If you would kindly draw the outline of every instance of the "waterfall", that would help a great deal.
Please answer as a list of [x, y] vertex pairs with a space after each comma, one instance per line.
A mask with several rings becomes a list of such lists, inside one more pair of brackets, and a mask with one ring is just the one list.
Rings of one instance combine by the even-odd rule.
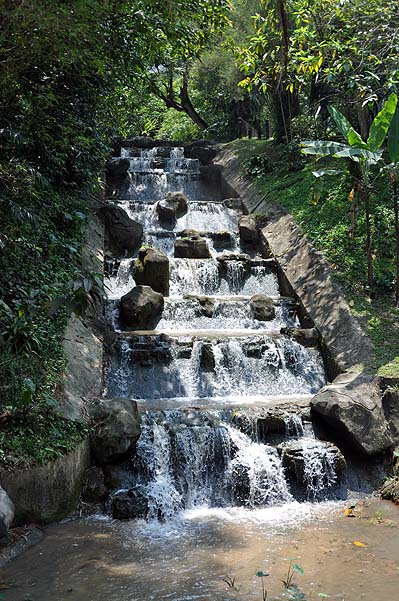
[[[121, 156], [129, 158], [129, 192], [117, 201], [144, 229], [143, 243], [157, 248], [169, 257], [170, 277], [170, 296], [164, 299], [164, 308], [155, 332], [142, 332], [138, 335], [124, 331], [119, 315], [119, 299], [135, 285], [132, 276], [132, 258], [118, 258], [109, 262], [106, 280], [108, 299], [106, 317], [117, 338], [105, 372], [106, 396], [137, 400], [141, 411], [141, 434], [129, 465], [126, 486], [131, 488], [130, 497], [142, 501], [149, 520], [174, 520], [183, 510], [201, 508], [259, 507], [289, 503], [295, 499], [315, 501], [334, 496], [345, 461], [336, 446], [317, 440], [313, 431], [307, 401], [326, 384], [325, 368], [318, 348], [306, 347], [280, 333], [281, 328], [300, 326], [295, 310], [296, 300], [280, 297], [279, 279], [274, 259], [263, 259], [260, 247], [252, 250], [250, 255], [240, 252], [239, 236], [240, 201], [222, 202], [222, 189], [216, 191], [214, 182], [206, 178], [198, 160], [186, 157], [183, 146], [156, 146], [150, 149], [122, 149]], [[207, 240], [212, 259], [174, 258], [176, 237], [186, 228], [197, 230]], [[156, 204], [170, 192], [183, 192], [189, 199], [187, 212], [168, 228], [159, 221]], [[257, 293], [271, 297], [275, 309], [269, 321], [260, 321], [250, 298]]]
[[[276, 450], [270, 446], [254, 442], [246, 435], [229, 426], [228, 430], [232, 442], [237, 450], [234, 458], [230, 464], [227, 475], [228, 480], [233, 480], [238, 477], [239, 481], [244, 477], [247, 481], [247, 487], [244, 504], [254, 507], [265, 505], [273, 505], [291, 501], [292, 497], [288, 489], [287, 483], [281, 461]], [[238, 487], [236, 493], [238, 497], [242, 494]]]
[[276, 304], [276, 317], [270, 321], [264, 322], [254, 319], [249, 299], [241, 300], [215, 298], [212, 317], [205, 316], [198, 300], [191, 300], [179, 299], [166, 299], [164, 310], [160, 321], [157, 326], [157, 331], [164, 331], [175, 332], [193, 330], [245, 330], [279, 331], [281, 327], [290, 327], [296, 325], [291, 316], [287, 304]]
[[222, 270], [220, 262], [214, 259], [171, 259], [170, 266], [171, 270], [170, 277], [170, 296], [182, 296], [188, 293], [202, 295], [215, 295], [222, 296], [239, 295], [250, 296], [261, 293], [275, 298], [279, 295], [277, 276], [267, 266], [251, 267], [245, 272], [242, 262], [233, 260], [225, 261], [226, 271]]
[[193, 294], [208, 295], [214, 294], [218, 291], [220, 283], [220, 268], [219, 263], [215, 260], [172, 259], [170, 262], [170, 296], [181, 296], [185, 294], [189, 291]]
[[[183, 337], [175, 337], [167, 341], [147, 340], [139, 337], [124, 339], [121, 351], [113, 357], [108, 379], [108, 395], [119, 396], [126, 394], [133, 399], [194, 398], [226, 398], [227, 402], [235, 398], [259, 398], [315, 394], [325, 382], [324, 366], [316, 349], [306, 348], [291, 340], [270, 338], [258, 335], [252, 337], [200, 340], [193, 342]], [[197, 354], [201, 351], [201, 362], [197, 361]]]
[[133, 259], [120, 259], [120, 262], [115, 275], [111, 273], [104, 278], [104, 285], [106, 294], [108, 299], [118, 299], [131, 290], [135, 285], [132, 267]]
[[329, 447], [312, 438], [304, 438], [301, 440], [304, 465], [304, 478], [306, 485], [307, 495], [310, 500], [314, 500], [323, 497], [324, 493], [333, 487], [337, 481], [336, 464], [336, 455]]
[[191, 417], [181, 412], [146, 413], [143, 422], [142, 433], [137, 444], [137, 457], [134, 467], [135, 477], [138, 484], [145, 487], [149, 508], [149, 518], [169, 520], [182, 510], [203, 506], [226, 506], [237, 504], [252, 507], [288, 502], [292, 500], [285, 477], [281, 461], [276, 450], [272, 447], [252, 441], [250, 437], [221, 420], [217, 413]]

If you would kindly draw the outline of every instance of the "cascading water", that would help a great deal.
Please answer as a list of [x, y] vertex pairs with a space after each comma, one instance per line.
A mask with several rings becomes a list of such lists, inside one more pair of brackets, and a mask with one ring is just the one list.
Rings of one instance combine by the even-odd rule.
[[254, 265], [250, 264], [245, 266], [242, 262], [234, 260], [227, 260], [222, 263], [214, 259], [171, 259], [170, 264], [170, 296], [182, 296], [187, 293], [211, 296], [215, 295], [222, 296], [246, 295], [250, 296], [261, 293], [274, 297], [279, 297], [277, 277], [275, 273], [268, 265]]
[[155, 337], [139, 337], [123, 340], [120, 352], [114, 355], [108, 381], [108, 396], [120, 396], [120, 386], [123, 381], [123, 392], [133, 399], [148, 398], [154, 399], [187, 397], [187, 399], [218, 397], [236, 398], [255, 397], [262, 398], [316, 393], [324, 383], [325, 377], [323, 365], [317, 350], [308, 349], [295, 342], [284, 339], [276, 339], [263, 336], [215, 338], [192, 340], [188, 338], [179, 337], [166, 340]]
[[[170, 520], [183, 510], [199, 507], [218, 507], [241, 506], [253, 508], [269, 505], [277, 505], [293, 501], [294, 497], [290, 489], [284, 461], [277, 449], [266, 441], [259, 441], [255, 435], [257, 415], [247, 416], [248, 422], [252, 422], [252, 434], [242, 431], [232, 420], [233, 414], [228, 411], [158, 411], [145, 413], [142, 423], [142, 433], [137, 445], [136, 456], [131, 468], [131, 474], [133, 490], [139, 490], [147, 501], [149, 517], [164, 520]], [[336, 458], [322, 442], [314, 440], [312, 447], [307, 437], [296, 437], [302, 449], [301, 459], [304, 463], [303, 488], [308, 499], [322, 498], [322, 493], [334, 486], [339, 478], [336, 469]], [[317, 453], [319, 458], [314, 465], [309, 462], [310, 455]], [[323, 470], [328, 461], [328, 469], [325, 476]], [[288, 429], [285, 437], [291, 438]]]
[[[295, 402], [304, 403], [326, 383], [323, 360], [317, 348], [308, 348], [280, 333], [281, 328], [299, 327], [294, 299], [280, 298], [279, 282], [274, 260], [262, 258], [259, 248], [251, 251], [251, 256], [239, 254], [238, 231], [239, 212], [217, 195], [206, 196], [199, 161], [186, 157], [182, 147], [156, 147], [148, 150], [122, 149], [122, 156], [129, 158], [131, 184], [128, 194], [117, 202], [145, 228], [143, 242], [160, 250], [169, 257], [169, 297], [164, 298], [164, 307], [153, 332], [139, 332], [135, 336], [120, 320], [118, 299], [134, 286], [132, 258], [113, 261], [108, 270], [109, 300], [107, 314], [110, 325], [119, 332], [106, 372], [106, 396], [123, 396], [137, 401], [142, 413], [142, 432], [129, 468], [127, 484], [140, 509], [136, 515], [146, 514], [149, 519], [171, 520], [185, 509], [244, 506], [250, 508], [287, 503], [297, 499], [321, 500], [334, 493], [340, 481], [344, 461], [337, 448], [316, 439], [308, 417], [305, 424], [300, 409], [295, 410]], [[174, 246], [179, 233], [188, 228], [194, 229], [206, 239], [213, 259], [174, 258]], [[188, 211], [168, 227], [160, 223], [155, 203], [176, 190], [189, 196]], [[254, 295], [266, 295], [274, 310], [268, 318], [257, 315], [251, 300]], [[241, 413], [240, 407], [251, 407], [252, 414]], [[257, 407], [266, 409], [268, 415], [257, 413]]]

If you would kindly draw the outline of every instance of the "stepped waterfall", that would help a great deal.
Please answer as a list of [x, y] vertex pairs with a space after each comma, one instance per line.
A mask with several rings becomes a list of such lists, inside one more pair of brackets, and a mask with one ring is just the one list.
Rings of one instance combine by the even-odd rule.
[[[121, 298], [135, 287], [135, 264], [137, 257], [109, 257], [106, 266], [106, 318], [116, 337], [114, 348], [107, 361], [105, 398], [125, 397], [137, 402], [141, 417], [141, 433], [134, 456], [124, 463], [119, 489], [114, 492], [111, 508], [114, 517], [134, 517], [167, 522], [187, 511], [199, 508], [254, 508], [285, 505], [294, 501], [320, 501], [344, 495], [345, 459], [335, 446], [316, 437], [310, 415], [309, 400], [326, 382], [326, 372], [318, 343], [304, 344], [286, 332], [303, 331], [296, 299], [282, 294], [276, 261], [239, 235], [239, 225], [243, 207], [239, 198], [226, 198], [222, 188], [203, 175], [199, 160], [187, 157], [182, 146], [156, 146], [150, 149], [121, 148], [121, 158], [129, 160], [128, 183], [112, 197], [111, 202], [122, 208], [143, 227], [143, 249], [154, 248], [161, 252], [168, 264], [169, 281], [162, 312], [154, 327], [137, 329], [126, 326], [121, 313]], [[182, 193], [189, 200], [185, 210], [166, 223], [160, 217], [158, 203], [170, 193]], [[177, 256], [177, 241], [194, 233], [205, 241], [208, 257]], [[268, 299], [270, 314], [266, 320], [258, 316], [253, 301], [258, 295]]]

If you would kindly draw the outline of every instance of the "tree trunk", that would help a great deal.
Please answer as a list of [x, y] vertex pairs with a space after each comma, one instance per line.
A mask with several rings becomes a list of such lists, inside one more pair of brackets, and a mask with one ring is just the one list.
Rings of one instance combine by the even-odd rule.
[[198, 114], [193, 105], [189, 97], [188, 90], [188, 76], [186, 72], [183, 76], [183, 82], [179, 93], [181, 104], [183, 110], [198, 127], [202, 130], [206, 129], [208, 126], [207, 122]]
[[369, 186], [365, 186], [363, 192], [365, 204], [366, 222], [366, 236], [367, 258], [367, 281], [370, 293], [374, 285], [373, 268], [372, 256], [371, 239], [371, 233], [370, 210], [370, 191], [368, 187]]
[[179, 112], [184, 112], [201, 130], [205, 129], [209, 126], [204, 119], [198, 114], [190, 99], [188, 91], [188, 75], [186, 72], [183, 76], [183, 82], [180, 88], [178, 98], [173, 85], [173, 70], [169, 76], [168, 84], [161, 89], [153, 80], [150, 86], [152, 93], [162, 100], [168, 108], [172, 108]]
[[395, 175], [392, 184], [393, 192], [394, 214], [395, 233], [396, 253], [396, 273], [395, 294], [396, 304], [399, 308], [399, 202], [398, 181]]

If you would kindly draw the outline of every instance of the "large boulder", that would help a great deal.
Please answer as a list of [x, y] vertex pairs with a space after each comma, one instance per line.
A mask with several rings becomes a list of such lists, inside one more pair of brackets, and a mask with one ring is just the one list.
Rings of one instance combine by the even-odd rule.
[[[391, 435], [396, 445], [399, 445], [399, 391], [398, 382], [395, 383], [385, 388], [382, 398], [382, 403], [385, 416], [389, 425]], [[383, 382], [383, 387], [385, 387], [385, 383]]]
[[308, 347], [315, 347], [319, 345], [320, 341], [320, 334], [316, 328], [304, 328], [284, 327], [280, 329], [281, 333], [294, 340], [303, 346]]
[[146, 517], [148, 510], [148, 502], [142, 487], [138, 486], [125, 490], [118, 491], [113, 497], [111, 504], [112, 517], [115, 519], [124, 520], [142, 518]]
[[133, 276], [137, 285], [150, 286], [154, 291], [167, 296], [169, 293], [169, 258], [157, 249], [150, 247], [142, 247], [134, 264], [134, 272]]
[[128, 158], [122, 158], [118, 157], [116, 158], [112, 158], [107, 161], [106, 166], [106, 172], [107, 178], [112, 180], [116, 179], [118, 180], [125, 177], [128, 171], [130, 166], [130, 162]]
[[348, 373], [337, 377], [332, 385], [324, 387], [311, 401], [312, 414], [316, 420], [320, 419], [327, 428], [335, 441], [344, 443], [354, 452], [369, 455], [383, 454], [391, 448], [393, 443], [388, 428], [382, 406], [380, 390], [376, 379], [363, 373]]
[[217, 146], [209, 145], [195, 145], [190, 148], [189, 153], [192, 158], [199, 160], [202, 165], [207, 165], [211, 164], [217, 155], [218, 154], [218, 150]]
[[15, 509], [14, 504], [10, 498], [5, 490], [0, 486], [0, 539], [7, 538], [9, 529], [14, 518]]
[[121, 306], [120, 316], [124, 325], [136, 330], [143, 330], [154, 329], [161, 317], [164, 306], [164, 299], [162, 294], [154, 291], [151, 287], [138, 285], [121, 298]]
[[188, 199], [182, 192], [169, 192], [164, 200], [159, 201], [156, 205], [156, 209], [160, 223], [168, 227], [173, 227], [177, 219], [183, 216], [187, 212], [188, 206]]
[[251, 307], [253, 312], [254, 318], [259, 321], [270, 321], [274, 319], [276, 314], [273, 299], [265, 295], [258, 294], [251, 297], [250, 302]]
[[174, 255], [178, 258], [193, 258], [202, 259], [211, 258], [211, 254], [206, 239], [202, 237], [199, 233], [194, 230], [183, 230], [181, 233], [181, 238], [178, 238], [175, 243], [175, 250]]
[[115, 157], [108, 160], [106, 164], [106, 178], [107, 188], [106, 192], [108, 196], [120, 196], [127, 192], [129, 185], [129, 178], [128, 173], [130, 165], [130, 160], [127, 158]]
[[141, 431], [140, 426], [140, 421], [136, 402], [125, 398], [114, 398], [116, 399], [98, 401], [93, 407], [92, 412], [92, 417], [94, 424], [93, 433], [91, 439], [91, 446], [94, 457], [97, 463], [101, 465], [114, 462], [124, 456], [133, 449]]
[[259, 231], [257, 227], [256, 219], [250, 215], [242, 215], [239, 220], [239, 232], [241, 245], [246, 246], [256, 246], [259, 242], [260, 238]]
[[103, 470], [97, 466], [91, 466], [86, 472], [83, 481], [82, 494], [82, 498], [85, 502], [92, 503], [100, 503], [104, 501], [108, 494], [107, 488], [105, 483]]
[[127, 253], [132, 254], [135, 252], [141, 243], [143, 234], [143, 228], [141, 224], [131, 219], [123, 208], [113, 205], [109, 205], [101, 208], [100, 213], [104, 221], [105, 227], [105, 246], [112, 255], [120, 256]]

